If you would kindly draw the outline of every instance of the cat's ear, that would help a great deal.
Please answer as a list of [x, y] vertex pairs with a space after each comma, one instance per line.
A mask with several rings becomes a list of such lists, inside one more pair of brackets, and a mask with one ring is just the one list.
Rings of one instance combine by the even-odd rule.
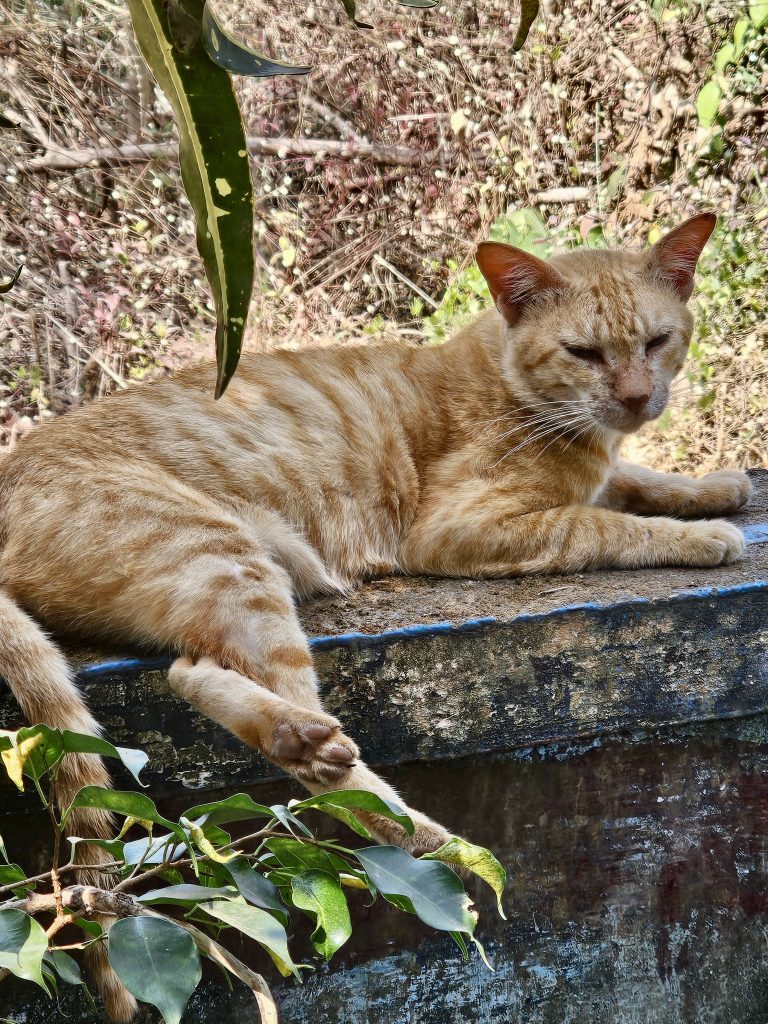
[[534, 297], [545, 291], [561, 291], [568, 287], [568, 283], [562, 275], [543, 260], [513, 246], [495, 242], [483, 242], [478, 247], [476, 258], [480, 269], [488, 285], [497, 308], [509, 324], [513, 325], [518, 321], [525, 305]]
[[700, 255], [716, 224], [716, 216], [712, 213], [703, 213], [687, 220], [661, 239], [650, 251], [650, 264], [655, 275], [671, 286], [684, 302], [692, 295], [695, 269]]

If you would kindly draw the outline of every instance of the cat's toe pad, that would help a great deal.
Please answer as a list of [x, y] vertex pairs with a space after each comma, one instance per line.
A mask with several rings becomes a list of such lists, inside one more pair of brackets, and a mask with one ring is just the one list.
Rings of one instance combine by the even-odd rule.
[[309, 781], [327, 782], [339, 779], [354, 765], [360, 754], [355, 744], [340, 731], [339, 723], [328, 715], [303, 721], [294, 719], [278, 723], [274, 731], [270, 758], [291, 773]]

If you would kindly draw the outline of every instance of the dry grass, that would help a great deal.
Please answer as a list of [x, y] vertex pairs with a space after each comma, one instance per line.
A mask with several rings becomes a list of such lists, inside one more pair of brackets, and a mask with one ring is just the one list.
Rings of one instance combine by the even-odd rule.
[[[663, 17], [643, 0], [581, 0], [548, 6], [523, 55], [508, 53], [517, 13], [499, 0], [447, 0], [435, 11], [415, 12], [380, 2], [358, 12], [376, 28], [357, 32], [334, 0], [276, 7], [261, 0], [219, 7], [243, 38], [273, 54], [314, 65], [310, 77], [239, 81], [249, 135], [336, 140], [351, 136], [424, 154], [417, 166], [322, 158], [255, 158], [253, 166], [257, 197], [259, 278], [248, 331], [248, 346], [324, 344], [372, 329], [417, 335], [422, 329], [414, 298], [428, 311], [499, 213], [511, 206], [529, 205], [550, 188], [586, 188], [586, 200], [540, 208], [551, 224], [604, 225], [621, 241], [643, 241], [652, 222], [714, 205], [735, 225], [754, 215], [742, 200], [759, 156], [763, 118], [736, 105], [728, 164], [695, 175], [701, 141], [693, 115], [693, 97], [734, 14], [731, 3], [669, 4]], [[0, 422], [7, 443], [40, 419], [142, 377], [211, 352], [212, 317], [188, 208], [174, 163], [32, 172], [31, 161], [50, 152], [173, 138], [173, 122], [135, 53], [124, 5], [105, 0], [57, 5], [13, 2], [0, 13], [0, 110], [22, 125], [17, 132], [0, 131], [0, 272], [26, 260], [21, 282], [0, 303]], [[659, 465], [711, 459], [762, 461], [759, 408], [737, 388], [765, 394], [765, 334], [716, 363], [724, 382], [709, 410], [694, 411], [652, 436], [644, 454]], [[734, 434], [733, 419], [753, 424], [749, 442]]]

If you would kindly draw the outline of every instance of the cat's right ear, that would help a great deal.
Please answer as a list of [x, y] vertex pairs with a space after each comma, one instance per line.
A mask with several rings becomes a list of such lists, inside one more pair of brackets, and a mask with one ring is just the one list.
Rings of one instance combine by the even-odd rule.
[[478, 247], [476, 257], [478, 265], [488, 285], [497, 308], [510, 326], [517, 323], [526, 304], [543, 291], [563, 291], [567, 286], [567, 282], [558, 271], [541, 259], [513, 246], [495, 242], [483, 242]]

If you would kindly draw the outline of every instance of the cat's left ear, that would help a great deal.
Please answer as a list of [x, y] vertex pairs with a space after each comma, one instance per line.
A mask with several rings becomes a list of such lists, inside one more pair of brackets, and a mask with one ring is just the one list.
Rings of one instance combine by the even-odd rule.
[[692, 295], [695, 269], [700, 255], [716, 224], [716, 216], [711, 213], [703, 213], [687, 220], [661, 239], [651, 250], [649, 256], [651, 268], [658, 277], [671, 286], [684, 302]]

